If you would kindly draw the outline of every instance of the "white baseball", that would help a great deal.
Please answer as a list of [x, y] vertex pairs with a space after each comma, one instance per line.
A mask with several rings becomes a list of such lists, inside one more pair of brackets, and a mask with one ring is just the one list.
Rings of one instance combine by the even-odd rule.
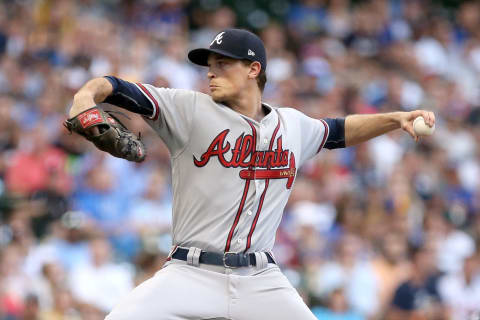
[[426, 136], [430, 135], [434, 132], [435, 128], [435, 124], [431, 127], [426, 124], [424, 118], [421, 116], [420, 116], [414, 119], [413, 126], [415, 134], [419, 136]]

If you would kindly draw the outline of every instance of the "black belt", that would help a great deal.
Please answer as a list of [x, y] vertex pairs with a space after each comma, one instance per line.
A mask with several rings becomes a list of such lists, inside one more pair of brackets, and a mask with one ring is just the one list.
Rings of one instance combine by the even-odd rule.
[[[199, 258], [199, 263], [223, 266], [229, 268], [236, 268], [241, 267], [256, 266], [256, 257], [254, 253], [250, 253], [246, 254], [242, 253], [227, 252], [223, 254], [219, 253], [211, 252], [206, 252], [202, 251]], [[187, 261], [187, 255], [190, 249], [181, 248], [177, 248], [175, 252], [173, 253], [172, 258], [180, 260]], [[275, 263], [269, 252], [265, 252], [267, 257], [268, 263]]]

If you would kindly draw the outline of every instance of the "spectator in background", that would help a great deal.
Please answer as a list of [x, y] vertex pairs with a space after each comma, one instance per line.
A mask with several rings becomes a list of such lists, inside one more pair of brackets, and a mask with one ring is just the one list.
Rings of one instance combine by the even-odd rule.
[[62, 288], [60, 288], [54, 292], [54, 305], [50, 308], [46, 308], [40, 314], [39, 320], [74, 320], [89, 319], [86, 317], [82, 317], [80, 312], [74, 306], [74, 301], [70, 292]]
[[193, 31], [191, 37], [191, 46], [196, 48], [201, 47], [213, 39], [217, 33], [224, 29], [233, 28], [236, 24], [236, 14], [227, 6], [223, 6], [209, 12], [200, 12], [195, 16], [193, 17], [198, 23], [202, 25], [202, 28]]
[[[129, 214], [128, 223], [129, 228], [143, 240], [143, 246], [148, 247], [153, 245], [158, 247], [160, 245], [164, 250], [168, 252], [170, 247], [171, 239], [169, 235], [171, 228], [172, 215], [171, 214], [172, 206], [170, 193], [165, 182], [167, 174], [163, 168], [157, 166], [148, 179], [145, 191], [143, 195], [135, 200], [135, 204], [132, 208]], [[162, 235], [167, 235], [166, 239], [161, 239]]]
[[463, 270], [451, 274], [447, 274], [440, 279], [439, 286], [439, 293], [446, 307], [450, 311], [447, 313], [451, 316], [450, 320], [455, 320], [470, 319], [480, 315], [480, 256], [478, 253], [465, 259], [463, 265]]
[[28, 295], [25, 300], [24, 304], [25, 306], [22, 317], [23, 320], [39, 320], [39, 314], [40, 312], [38, 299], [39, 298], [34, 295]]
[[447, 215], [443, 220], [445, 227], [443, 237], [437, 241], [437, 264], [440, 271], [450, 273], [461, 272], [465, 258], [472, 256], [475, 252], [475, 243], [473, 238], [467, 233], [457, 228], [452, 220], [457, 218], [455, 216], [454, 208], [451, 208]]
[[199, 81], [199, 76], [194, 67], [186, 62], [187, 42], [187, 38], [180, 36], [171, 37], [165, 45], [165, 52], [164, 56], [158, 58], [154, 63], [153, 69], [156, 73], [151, 78], [155, 78], [159, 76], [167, 78], [172, 87], [183, 89], [195, 89]]
[[311, 289], [317, 297], [321, 298], [330, 295], [334, 291], [339, 289], [344, 290], [347, 303], [354, 311], [367, 318], [374, 315], [378, 310], [378, 284], [371, 263], [368, 258], [364, 258], [365, 252], [361, 241], [357, 236], [350, 234], [346, 234], [339, 239], [333, 260], [325, 263], [321, 266], [314, 275]]
[[68, 191], [71, 187], [71, 179], [65, 170], [66, 160], [66, 154], [62, 151], [54, 147], [48, 139], [46, 128], [39, 125], [23, 136], [19, 144], [20, 149], [15, 152], [6, 171], [6, 184], [10, 192], [23, 196], [30, 196], [33, 192], [45, 190], [49, 184], [53, 176], [59, 188]]
[[435, 267], [434, 258], [434, 250], [426, 245], [419, 248], [412, 248], [410, 255], [412, 263], [412, 267], [409, 279], [399, 285], [395, 291], [390, 309], [387, 315], [387, 319], [395, 320], [426, 319], [445, 320], [449, 319], [445, 308], [443, 307], [441, 297], [438, 290], [438, 283], [439, 275]]
[[54, 301], [56, 293], [60, 290], [66, 286], [66, 274], [64, 269], [57, 263], [50, 262], [44, 264], [40, 274], [32, 276], [33, 280], [31, 285], [32, 291], [38, 298], [38, 302], [41, 310], [50, 310], [54, 308]]
[[410, 270], [410, 265], [408, 259], [408, 243], [406, 238], [400, 234], [392, 233], [386, 235], [379, 245], [380, 249], [376, 258], [372, 261], [374, 272], [377, 278], [377, 282], [379, 287], [379, 310], [386, 310], [392, 300], [396, 288], [408, 278]]
[[291, 78], [294, 74], [296, 64], [296, 60], [292, 53], [287, 50], [287, 37], [282, 26], [278, 24], [271, 24], [262, 31], [262, 36], [269, 61], [269, 67], [266, 72], [268, 80], [266, 87], [266, 94], [267, 96], [278, 90], [278, 84]]
[[324, 1], [322, 0], [302, 0], [293, 6], [289, 12], [287, 20], [290, 31], [295, 37], [297, 41], [320, 34], [324, 29], [325, 14]]
[[327, 18], [326, 27], [327, 33], [334, 38], [344, 39], [349, 33], [351, 29], [352, 19], [349, 10], [349, 6], [350, 4], [348, 0], [332, 0], [334, 1], [329, 1], [327, 11]]
[[136, 260], [137, 274], [136, 272], [135, 285], [133, 286], [137, 286], [144, 281], [154, 276], [155, 273], [162, 267], [165, 262], [167, 258], [167, 254], [159, 253], [156, 251], [148, 252], [150, 251], [142, 251], [137, 255]]
[[327, 320], [365, 320], [366, 318], [350, 309], [343, 289], [335, 289], [328, 295], [326, 305], [325, 307], [316, 307], [311, 310], [318, 319]]
[[11, 120], [12, 114], [14, 114], [14, 102], [12, 98], [0, 94], [0, 151], [3, 152], [11, 150], [17, 147], [18, 143], [19, 136], [20, 130], [17, 122]]
[[85, 212], [89, 220], [104, 232], [111, 234], [125, 221], [128, 210], [128, 203], [121, 193], [115, 192], [115, 180], [117, 179], [107, 167], [104, 158], [96, 158], [100, 163], [92, 167], [86, 174], [84, 183], [74, 196], [74, 208]]
[[84, 263], [89, 259], [88, 241], [93, 234], [98, 233], [94, 226], [89, 225], [84, 213], [77, 211], [70, 211], [65, 213], [59, 221], [52, 223], [51, 228], [51, 235], [40, 244], [31, 248], [25, 258], [24, 263], [24, 267], [30, 275], [37, 276], [41, 271], [44, 265], [50, 263], [59, 264], [59, 268], [64, 270], [69, 274], [74, 266]]
[[6, 317], [6, 319], [20, 319], [23, 314], [25, 306], [24, 302], [31, 290], [30, 283], [31, 279], [23, 272], [21, 267], [22, 259], [22, 253], [19, 246], [14, 244], [11, 244], [2, 250], [0, 257], [0, 310], [2, 310]]
[[[435, 258], [429, 268], [448, 272], [440, 282], [440, 295], [455, 317], [463, 317], [462, 311], [455, 308], [456, 298], [466, 295], [473, 300], [462, 299], [461, 303], [476, 303], [474, 254], [480, 246], [480, 68], [480, 5], [478, 1], [365, 0], [191, 1], [126, 1], [25, 0], [0, 2], [0, 288], [0, 319], [16, 320], [36, 315], [36, 302], [31, 293], [37, 295], [40, 320], [101, 318], [99, 308], [79, 303], [65, 285], [75, 266], [90, 265], [90, 240], [96, 236], [107, 237], [113, 245], [110, 255], [136, 268], [135, 280], [137, 284], [154, 274], [164, 262], [162, 244], [168, 242], [169, 179], [154, 163], [169, 167], [168, 150], [161, 144], [153, 143], [155, 133], [133, 116], [126, 126], [141, 134], [148, 148], [148, 159], [138, 166], [110, 157], [102, 160], [104, 172], [89, 170], [102, 155], [82, 140], [62, 133], [60, 123], [75, 91], [89, 78], [109, 74], [160, 86], [192, 87], [204, 92], [209, 91], [197, 70], [184, 59], [185, 48], [208, 40], [222, 28], [264, 26], [256, 31], [262, 36], [270, 59], [265, 101], [298, 109], [314, 118], [424, 107], [435, 112], [438, 126], [435, 135], [415, 145], [395, 134], [376, 139], [362, 146], [321, 154], [302, 168], [277, 234], [276, 257], [291, 281], [314, 308], [321, 298], [329, 299], [328, 313], [334, 317], [346, 316], [345, 310], [361, 309], [379, 299], [369, 318], [425, 316], [425, 312], [390, 307], [389, 299], [403, 306], [421, 291], [434, 300], [434, 307], [442, 303], [418, 277], [403, 278], [405, 269], [426, 270], [425, 263], [403, 253], [407, 245], [425, 242]], [[344, 244], [344, 235], [355, 238], [360, 248]], [[74, 208], [83, 209], [84, 213], [68, 211]]]
[[[114, 174], [116, 167], [111, 164], [119, 163], [118, 160], [110, 161], [102, 155], [94, 160], [101, 162], [90, 168], [87, 173], [85, 178], [84, 185], [74, 196], [74, 207], [79, 210], [85, 213], [90, 223], [101, 232], [106, 234], [109, 238], [116, 251], [125, 259], [130, 259], [136, 254], [139, 244], [138, 236], [133, 233], [133, 229], [129, 224], [129, 212], [133, 206], [133, 202], [128, 199], [125, 195], [137, 190], [125, 190], [131, 186], [125, 184], [122, 186], [116, 185], [123, 180]], [[141, 173], [137, 173], [132, 165], [130, 164], [122, 167], [121, 165], [116, 168], [127, 168], [122, 171], [126, 174], [132, 173], [131, 180], [132, 182], [131, 189], [135, 188], [135, 178], [134, 174], [141, 175]], [[143, 172], [149, 174], [150, 170]], [[142, 171], [137, 167], [137, 171]]]
[[98, 237], [90, 240], [90, 259], [84, 263], [76, 265], [70, 273], [69, 286], [74, 298], [81, 303], [86, 305], [87, 308], [91, 308], [105, 315], [108, 313], [119, 300], [133, 289], [133, 274], [127, 265], [118, 264], [112, 261], [111, 252], [111, 248], [108, 240], [102, 237]]

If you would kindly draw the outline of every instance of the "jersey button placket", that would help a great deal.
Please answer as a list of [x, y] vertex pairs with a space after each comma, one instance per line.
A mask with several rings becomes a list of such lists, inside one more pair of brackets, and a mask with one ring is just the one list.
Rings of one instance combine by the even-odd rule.
[[[262, 123], [260, 123], [259, 126], [257, 150], [255, 151], [266, 151], [268, 148], [268, 139], [266, 135], [265, 134], [266, 130], [266, 126]], [[261, 180], [259, 180], [255, 179], [256, 196], [257, 200], [259, 199], [263, 190], [262, 189], [262, 185]], [[253, 170], [259, 170], [259, 164], [255, 162], [255, 169]]]
[[264, 184], [263, 180], [255, 180], [256, 185], [257, 189], [260, 193], [264, 191], [263, 190], [262, 188]]

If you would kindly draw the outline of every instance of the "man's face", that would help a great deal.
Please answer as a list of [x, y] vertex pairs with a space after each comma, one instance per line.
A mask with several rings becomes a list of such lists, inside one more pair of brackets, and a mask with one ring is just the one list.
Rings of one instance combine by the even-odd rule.
[[208, 63], [209, 69], [208, 74], [209, 82], [209, 86], [213, 100], [217, 102], [227, 102], [238, 97], [247, 87], [248, 81], [248, 76], [251, 69], [250, 66], [246, 65], [240, 60], [230, 58], [215, 54], [211, 54], [208, 58]]

